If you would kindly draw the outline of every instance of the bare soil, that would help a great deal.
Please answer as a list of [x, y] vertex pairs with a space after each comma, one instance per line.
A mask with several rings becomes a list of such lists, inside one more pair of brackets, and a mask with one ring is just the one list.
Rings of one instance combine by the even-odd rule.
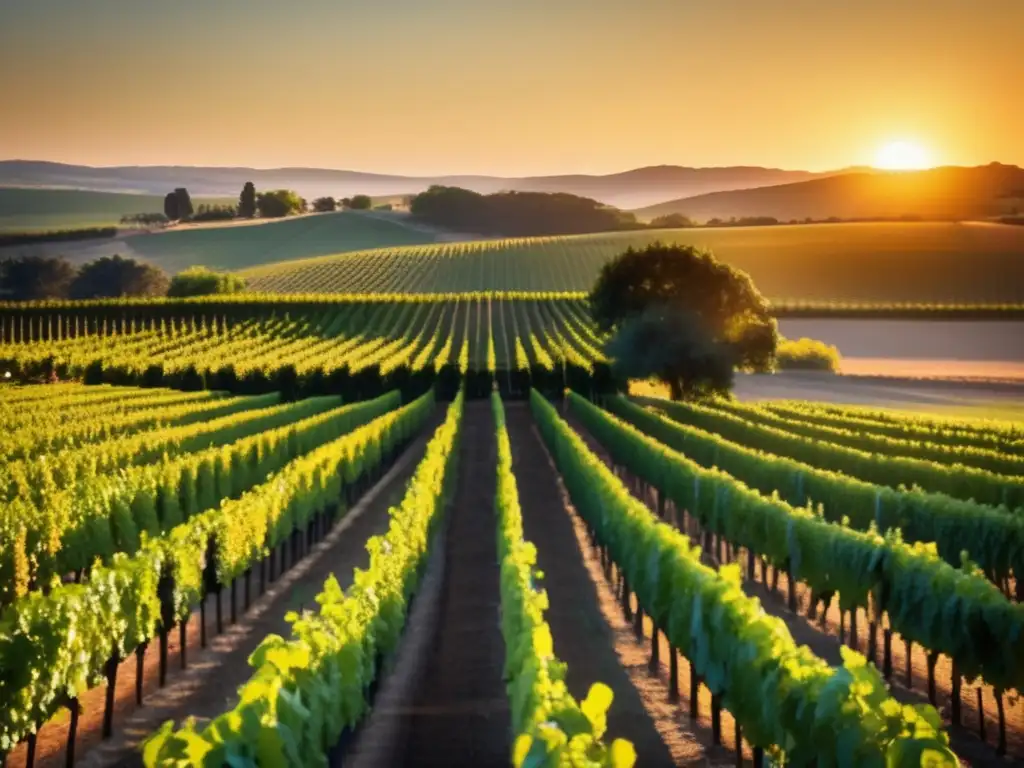
[[456, 492], [448, 523], [445, 547], [445, 569], [438, 610], [437, 628], [419, 689], [403, 710], [403, 747], [395, 764], [405, 766], [503, 766], [509, 763], [511, 721], [503, 677], [505, 649], [499, 623], [500, 597], [494, 502], [496, 486], [496, 445], [489, 401], [466, 402]]
[[[116, 685], [112, 739], [102, 740], [102, 724], [107, 685], [92, 688], [82, 698], [75, 749], [76, 766], [142, 765], [138, 749], [151, 732], [169, 719], [178, 722], [193, 714], [202, 722], [227, 709], [235, 698], [237, 688], [252, 675], [247, 658], [268, 633], [288, 634], [290, 626], [283, 618], [288, 611], [314, 607], [314, 598], [332, 572], [344, 588], [351, 582], [354, 568], [367, 566], [366, 540], [388, 528], [388, 509], [401, 498], [435, 424], [436, 420], [406, 449], [386, 475], [359, 500], [309, 554], [269, 585], [265, 593], [253, 601], [249, 611], [243, 611], [243, 587], [237, 589], [238, 621], [216, 636], [215, 596], [207, 596], [207, 648], [200, 648], [200, 611], [194, 611], [188, 623], [186, 652], [187, 668], [181, 669], [179, 630], [170, 632], [167, 686], [160, 688], [158, 643], [152, 642], [145, 656], [143, 706], [137, 706], [135, 696], [135, 656], [119, 665]], [[37, 739], [35, 765], [41, 768], [55, 768], [66, 764], [69, 715], [65, 709], [41, 729]], [[6, 765], [15, 768], [27, 765], [27, 744], [21, 744], [9, 757]], [[230, 624], [230, 589], [221, 594], [224, 625]], [[253, 577], [252, 596], [258, 592], [258, 581]]]

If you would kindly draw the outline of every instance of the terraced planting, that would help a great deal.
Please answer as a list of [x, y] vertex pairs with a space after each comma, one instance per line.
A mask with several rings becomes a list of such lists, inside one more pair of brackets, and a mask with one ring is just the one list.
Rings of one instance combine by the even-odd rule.
[[656, 240], [711, 248], [718, 259], [747, 271], [763, 294], [777, 304], [810, 302], [887, 304], [897, 302], [936, 304], [1019, 304], [1024, 302], [1024, 229], [1006, 225], [927, 223], [839, 224], [713, 229], [654, 230], [575, 236], [504, 239], [385, 248], [278, 263], [242, 270], [254, 290], [286, 293], [323, 292], [346, 293], [431, 293], [454, 291], [589, 291], [602, 265], [630, 246], [641, 248]]

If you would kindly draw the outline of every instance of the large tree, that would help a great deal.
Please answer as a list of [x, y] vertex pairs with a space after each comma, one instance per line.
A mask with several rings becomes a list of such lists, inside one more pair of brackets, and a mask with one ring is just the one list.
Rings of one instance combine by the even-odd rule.
[[256, 191], [253, 182], [249, 181], [245, 183], [239, 199], [238, 216], [246, 218], [253, 218], [256, 213]]
[[[716, 356], [727, 355], [734, 367], [750, 370], [768, 371], [773, 364], [777, 341], [777, 330], [766, 300], [760, 294], [747, 274], [715, 259], [711, 253], [691, 246], [669, 245], [656, 242], [642, 250], [630, 249], [605, 265], [589, 297], [591, 313], [599, 329], [616, 337], [621, 334], [632, 335], [638, 344], [652, 338], [660, 344], [666, 337], [652, 333], [651, 326], [659, 323], [678, 330], [684, 326], [693, 330], [686, 333], [687, 343], [715, 344]], [[689, 393], [692, 374], [680, 377], [673, 366], [666, 366], [660, 377], [672, 386], [674, 396]], [[637, 350], [641, 356], [651, 350]]]
[[23, 256], [0, 261], [0, 297], [6, 300], [22, 301], [66, 298], [77, 271], [64, 257]]
[[176, 188], [174, 192], [177, 202], [178, 219], [187, 219], [193, 215], [194, 210], [190, 195], [186, 188]]
[[166, 293], [169, 282], [168, 276], [158, 267], [122, 257], [118, 254], [111, 257], [102, 257], [83, 266], [70, 286], [69, 296], [74, 299], [111, 298], [133, 296], [161, 296]]
[[353, 210], [369, 210], [372, 206], [372, 199], [367, 195], [355, 195], [350, 199], [349, 207]]

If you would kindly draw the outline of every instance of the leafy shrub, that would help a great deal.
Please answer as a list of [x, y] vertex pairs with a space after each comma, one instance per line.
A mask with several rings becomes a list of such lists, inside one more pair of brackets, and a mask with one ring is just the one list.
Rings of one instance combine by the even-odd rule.
[[802, 338], [795, 340], [780, 338], [776, 354], [776, 362], [778, 370], [812, 370], [838, 372], [841, 356], [839, 350], [834, 346], [820, 341], [807, 338]]

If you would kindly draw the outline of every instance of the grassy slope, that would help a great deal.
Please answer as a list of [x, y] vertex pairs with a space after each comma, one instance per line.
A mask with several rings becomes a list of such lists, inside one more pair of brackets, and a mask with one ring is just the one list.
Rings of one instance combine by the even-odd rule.
[[[246, 272], [255, 288], [274, 291], [381, 291], [440, 292], [450, 290], [589, 290], [602, 264], [629, 246], [642, 246], [657, 239], [711, 248], [719, 258], [749, 272], [759, 289], [772, 300], [970, 302], [987, 303], [1024, 301], [1024, 227], [967, 223], [868, 223], [631, 232], [569, 237], [445, 244], [406, 249], [388, 255], [366, 252], [263, 267]], [[441, 253], [456, 254], [455, 258], [440, 258]]]
[[256, 224], [174, 230], [165, 232], [134, 235], [125, 239], [125, 243], [132, 252], [173, 272], [198, 264], [220, 269], [236, 270], [263, 264], [363, 249], [429, 242], [432, 236], [391, 221], [358, 213], [338, 212]]
[[[163, 199], [159, 196], [58, 189], [0, 188], [0, 231], [27, 231], [69, 229], [87, 227], [117, 225], [122, 215], [135, 213], [158, 212], [163, 211]], [[234, 199], [194, 198], [194, 204], [207, 203], [234, 203]]]

